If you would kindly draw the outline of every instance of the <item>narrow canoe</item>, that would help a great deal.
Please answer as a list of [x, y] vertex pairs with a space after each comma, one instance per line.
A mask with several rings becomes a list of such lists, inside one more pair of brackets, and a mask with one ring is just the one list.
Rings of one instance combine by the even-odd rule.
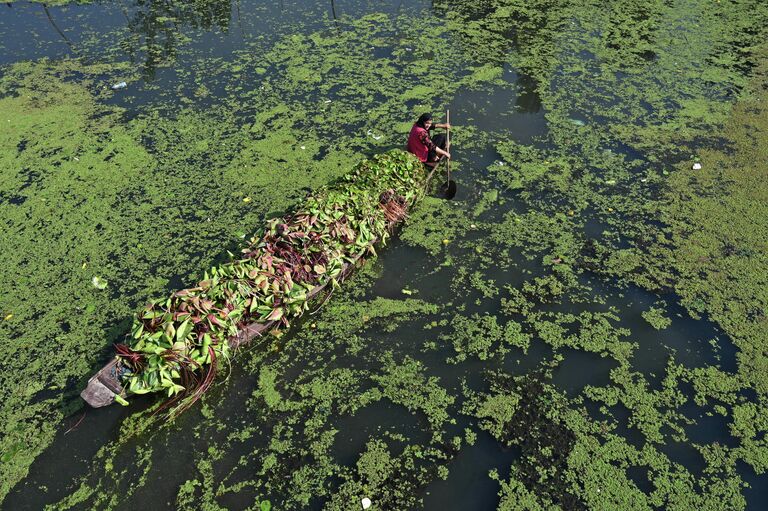
[[[85, 389], [81, 393], [81, 397], [91, 406], [96, 408], [109, 405], [128, 396], [130, 392], [124, 387], [122, 380], [128, 369], [120, 357], [115, 357], [93, 376], [89, 379]], [[253, 321], [239, 326], [237, 334], [230, 336], [227, 340], [230, 349], [234, 350], [251, 342], [279, 326], [280, 320], [273, 321]], [[363, 258], [367, 251], [367, 247], [350, 261], [343, 264], [337, 281], [341, 281], [349, 275], [357, 265], [362, 264]], [[327, 281], [311, 289], [307, 294], [307, 302], [316, 299], [331, 283]], [[425, 190], [438, 167], [434, 167], [418, 186]], [[398, 222], [390, 221], [387, 229], [392, 232]], [[373, 247], [379, 240], [375, 239], [369, 244]]]

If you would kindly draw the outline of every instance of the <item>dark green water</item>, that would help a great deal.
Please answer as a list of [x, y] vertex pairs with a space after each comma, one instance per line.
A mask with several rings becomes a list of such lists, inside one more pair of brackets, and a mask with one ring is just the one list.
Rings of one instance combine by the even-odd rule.
[[[766, 403], [758, 369], [738, 356], [766, 331], [758, 312], [742, 315], [757, 328], [748, 335], [717, 316], [717, 293], [690, 296], [691, 283], [671, 261], [659, 271], [657, 246], [666, 246], [667, 175], [689, 167], [698, 150], [728, 145], [716, 134], [759, 63], [752, 53], [768, 12], [760, 3], [664, 2], [521, 2], [491, 0], [482, 2], [104, 2], [58, 7], [17, 1], [0, 7], [0, 74], [43, 77], [53, 83], [4, 86], [4, 96], [55, 94], [60, 84], [72, 84], [87, 97], [83, 116], [93, 138], [54, 131], [54, 138], [73, 139], [80, 162], [89, 144], [98, 148], [93, 175], [59, 176], [46, 151], [8, 179], [1, 195], [10, 240], [56, 265], [94, 268], [110, 280], [109, 294], [97, 294], [76, 274], [62, 274], [53, 301], [78, 303], [63, 312], [48, 310], [33, 298], [53, 286], [31, 280], [30, 256], [12, 260], [11, 274], [24, 276], [29, 297], [3, 298], [2, 308], [27, 321], [1, 329], [4, 346], [22, 345], [31, 337], [61, 357], [39, 371], [42, 389], [27, 396], [21, 373], [41, 352], [15, 350], [15, 361], [3, 376], [9, 432], [5, 454], [15, 445], [29, 456], [2, 460], [14, 481], [2, 503], [3, 509], [254, 509], [267, 498], [275, 509], [360, 509], [360, 497], [370, 497], [376, 509], [593, 509], [761, 509], [766, 498], [764, 414], [747, 421], [756, 431], [744, 432], [740, 416]], [[135, 397], [128, 408], [84, 409], [76, 396], [89, 375], [111, 357], [111, 344], [126, 335], [128, 314], [147, 299], [190, 284], [266, 218], [290, 209], [307, 191], [341, 175], [361, 158], [404, 145], [409, 124], [423, 111], [433, 111], [440, 122], [449, 107], [455, 130], [453, 155], [458, 194], [451, 202], [432, 192], [393, 240], [320, 309], [279, 339], [266, 339], [236, 355], [222, 380], [199, 405], [170, 424], [144, 413], [157, 400]], [[60, 194], [62, 215], [39, 213], [37, 199], [52, 190]], [[123, 171], [126, 181], [87, 201], [75, 181], [106, 188]], [[761, 298], [746, 287], [747, 274], [732, 283], [760, 310]], [[56, 226], [56, 244], [36, 244], [48, 224]], [[111, 168], [109, 152], [142, 156]], [[7, 162], [21, 161], [26, 149], [6, 146]], [[101, 147], [109, 137], [125, 137], [127, 148]], [[36, 335], [35, 322], [58, 325]], [[31, 145], [40, 122], [24, 131]], [[10, 409], [38, 406], [26, 417]], [[86, 227], [72, 218], [84, 210]]]

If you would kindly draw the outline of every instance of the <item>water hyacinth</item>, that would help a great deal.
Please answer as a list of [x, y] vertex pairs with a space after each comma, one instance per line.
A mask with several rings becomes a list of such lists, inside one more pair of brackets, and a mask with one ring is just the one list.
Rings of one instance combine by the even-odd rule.
[[427, 175], [422, 165], [411, 155], [402, 151], [391, 151], [363, 162], [337, 182], [309, 196], [295, 212], [267, 221], [265, 228], [250, 239], [240, 258], [210, 269], [196, 286], [175, 292], [170, 297], [152, 302], [134, 317], [130, 343], [116, 346], [125, 395], [163, 392], [183, 411], [211, 386], [220, 363], [227, 360], [238, 343], [237, 334], [246, 324], [269, 323], [273, 329], [288, 328], [291, 321], [308, 309], [313, 290], [327, 286], [336, 287], [346, 268], [368, 255], [375, 255], [374, 244], [385, 242], [395, 224], [404, 219], [408, 208], [423, 194]]

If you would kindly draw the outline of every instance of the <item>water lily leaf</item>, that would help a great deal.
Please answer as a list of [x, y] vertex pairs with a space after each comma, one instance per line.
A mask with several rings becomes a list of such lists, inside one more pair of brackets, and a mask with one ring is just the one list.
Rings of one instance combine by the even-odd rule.
[[106, 289], [106, 288], [108, 284], [107, 280], [103, 279], [103, 278], [98, 276], [94, 276], [92, 280], [92, 285], [97, 289], [102, 290]]

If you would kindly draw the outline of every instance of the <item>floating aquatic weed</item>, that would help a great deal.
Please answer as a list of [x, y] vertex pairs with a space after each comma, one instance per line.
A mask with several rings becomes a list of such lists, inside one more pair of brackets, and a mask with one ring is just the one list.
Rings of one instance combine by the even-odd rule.
[[99, 290], [105, 290], [108, 285], [108, 284], [107, 280], [102, 278], [98, 276], [94, 276], [91, 281], [94, 288], [98, 289]]

